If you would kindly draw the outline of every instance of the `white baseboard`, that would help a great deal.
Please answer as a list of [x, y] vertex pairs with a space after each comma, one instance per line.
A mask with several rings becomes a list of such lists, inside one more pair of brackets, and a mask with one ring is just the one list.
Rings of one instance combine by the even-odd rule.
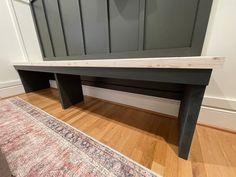
[[[152, 111], [173, 116], [177, 116], [178, 115], [179, 105], [180, 102], [175, 100], [160, 98], [138, 94], [114, 90], [95, 87], [82, 85], [84, 86], [82, 86], [84, 95], [85, 95], [106, 100], [118, 103], [132, 106]], [[50, 84], [52, 88], [57, 88], [56, 82], [52, 80], [50, 80]]]
[[[112, 90], [100, 88], [97, 88], [89, 86], [83, 86], [83, 90], [84, 94], [90, 96], [107, 100], [136, 107], [156, 112], [173, 116], [177, 116], [179, 108], [179, 102], [174, 100], [160, 98], [131, 93]], [[204, 100], [199, 117], [198, 122], [202, 124], [220, 128], [229, 130], [236, 131], [236, 109], [234, 110], [235, 100], [228, 101], [228, 99], [223, 101], [223, 99], [219, 98], [205, 97]], [[231, 105], [230, 108], [232, 110], [228, 110], [230, 107], [226, 105]]]
[[[138, 94], [131, 93], [120, 91], [113, 90], [94, 87], [88, 86], [83, 86], [83, 90], [84, 94], [90, 96], [110, 101], [132, 106], [152, 111], [173, 116], [178, 116], [179, 104], [181, 102], [175, 100], [160, 98]], [[205, 96], [198, 121], [199, 123], [220, 128], [229, 130], [236, 131], [236, 100]], [[20, 80], [15, 80], [11, 81], [5, 82], [0, 82], [0, 96], [2, 98], [24, 93], [24, 90]], [[55, 81], [50, 81], [51, 87], [57, 88]]]
[[22, 84], [21, 84], [20, 80], [13, 80], [5, 82], [0, 82], [0, 97], [3, 98], [13, 96], [19, 94], [24, 93], [24, 89]]
[[215, 108], [227, 110], [236, 111], [236, 101], [235, 99], [223, 98], [209, 96], [205, 96], [203, 102], [203, 106]]
[[236, 100], [227, 98], [221, 98], [217, 97], [205, 96], [203, 102], [201, 110], [199, 117], [198, 122], [205, 125], [208, 125], [224, 129], [230, 130], [236, 132]]
[[175, 100], [160, 98], [138, 94], [131, 93], [107, 89], [99, 88], [88, 86], [83, 86], [83, 90], [84, 94], [90, 96], [115, 102], [140, 108], [169, 115], [173, 116], [177, 116], [178, 114], [179, 106], [180, 102]]
[[21, 81], [19, 80], [9, 80], [11, 81], [0, 82], [0, 89], [14, 86], [21, 85]]
[[236, 132], [236, 111], [232, 111], [221, 109], [202, 106], [198, 121], [198, 123], [205, 125], [212, 126], [218, 128], [227, 130], [231, 131]]
[[[175, 100], [159, 98], [155, 97], [136, 94], [126, 92], [107, 89], [99, 88], [88, 86], [83, 86], [83, 90], [84, 94], [90, 96], [111, 101], [140, 108], [156, 112], [173, 116], [178, 116], [179, 104], [181, 102]], [[203, 106], [201, 107], [201, 111], [199, 116], [198, 123], [211, 126], [229, 130], [236, 131], [236, 100], [228, 99], [213, 97], [205, 96], [203, 102]], [[55, 89], [56, 85], [55, 81], [50, 82]]]

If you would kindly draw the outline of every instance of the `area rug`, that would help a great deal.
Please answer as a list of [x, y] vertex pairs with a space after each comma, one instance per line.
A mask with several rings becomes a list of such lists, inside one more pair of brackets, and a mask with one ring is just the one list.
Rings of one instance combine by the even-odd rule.
[[61, 121], [32, 105], [16, 97], [9, 99], [0, 101], [0, 147], [6, 157], [13, 175], [17, 177], [79, 177], [133, 177], [160, 177], [158, 175], [121, 154], [80, 131]]

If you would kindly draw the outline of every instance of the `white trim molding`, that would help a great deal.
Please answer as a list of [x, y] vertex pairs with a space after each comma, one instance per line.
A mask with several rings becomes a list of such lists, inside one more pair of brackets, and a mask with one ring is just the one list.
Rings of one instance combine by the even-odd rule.
[[16, 95], [19, 94], [24, 93], [24, 90], [23, 85], [22, 85], [20, 80], [12, 80], [10, 81], [0, 82], [0, 98], [3, 98]]
[[231, 111], [223, 109], [214, 108], [202, 106], [199, 117], [198, 122], [198, 123], [214, 127], [231, 131], [236, 132], [236, 111]]
[[9, 10], [11, 13], [10, 13], [14, 27], [15, 31], [17, 35], [18, 42], [24, 57], [25, 62], [26, 61], [29, 61], [29, 59], [26, 47], [25, 46], [25, 45], [21, 31], [18, 20], [15, 9], [13, 3], [13, 1], [11, 0], [6, 1], [8, 2], [8, 6]]
[[[168, 115], [177, 117], [179, 109], [180, 102], [175, 100], [159, 98], [155, 97], [138, 94], [131, 93], [107, 89], [88, 86], [83, 86], [84, 95], [86, 95], [118, 103], [152, 111]], [[218, 128], [234, 131], [236, 132], [236, 100], [205, 96], [203, 102], [199, 116], [198, 123]], [[52, 88], [57, 88], [55, 81], [50, 81]]]
[[[89, 96], [114, 102], [121, 104], [127, 105], [143, 109], [168, 115], [173, 116], [177, 116], [178, 114], [179, 106], [180, 102], [175, 100], [168, 99], [155, 97], [132, 93], [121, 91], [114, 90], [95, 87], [83, 85], [82, 87], [83, 89], [83, 94]], [[54, 80], [50, 80], [50, 84], [52, 88], [57, 88], [56, 82]]]
[[0, 82], [0, 89], [14, 86], [21, 85], [21, 81], [19, 80], [9, 80], [11, 81]]
[[203, 103], [199, 117], [198, 122], [202, 124], [224, 129], [236, 132], [236, 100], [234, 99], [224, 98], [208, 96], [205, 96], [203, 102]]
[[228, 110], [232, 111], [236, 111], [236, 101], [235, 99], [225, 98], [215, 97], [209, 96], [205, 96], [203, 102], [203, 106], [215, 108]]
[[[89, 96], [114, 102], [139, 108], [172, 116], [177, 116], [179, 108], [180, 102], [175, 100], [160, 98], [138, 94], [130, 93], [126, 92], [88, 86], [83, 85], [83, 90], [84, 94]], [[223, 98], [206, 96], [203, 101], [203, 105], [202, 105], [198, 121], [198, 123], [206, 125], [224, 129], [234, 131], [236, 132], [236, 100], [232, 99], [225, 99]], [[24, 93], [24, 89], [19, 79], [6, 82], [0, 82], [0, 96], [2, 98]], [[49, 81], [52, 88], [57, 88], [55, 81]]]
[[[159, 98], [155, 97], [142, 95], [119, 91], [88, 86], [83, 86], [83, 90], [84, 94], [90, 96], [110, 101], [132, 106], [164, 114], [177, 117], [179, 109], [180, 102], [175, 100]], [[210, 126], [224, 129], [234, 131], [236, 132], [236, 100], [219, 98], [211, 97], [206, 96], [204, 99], [199, 116], [198, 123]]]
[[180, 102], [175, 100], [167, 99], [144, 95], [131, 93], [127, 92], [113, 90], [107, 89], [99, 88], [88, 86], [83, 86], [83, 90], [84, 94], [90, 96], [110, 101], [131, 106], [156, 112], [172, 116], [177, 116], [178, 114]]

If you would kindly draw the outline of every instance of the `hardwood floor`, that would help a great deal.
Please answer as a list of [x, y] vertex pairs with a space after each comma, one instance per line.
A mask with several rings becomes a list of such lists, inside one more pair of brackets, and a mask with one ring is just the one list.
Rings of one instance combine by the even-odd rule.
[[84, 102], [70, 108], [63, 110], [60, 105], [56, 89], [48, 89], [37, 92], [19, 95], [19, 97], [40, 108], [52, 115], [66, 122], [118, 151], [139, 163], [166, 177], [189, 177], [193, 176], [202, 177], [236, 177], [236, 134], [198, 125], [194, 135], [193, 143], [191, 149], [190, 156], [188, 161], [178, 158], [177, 153], [177, 121], [157, 114], [124, 106], [90, 97], [86, 97]]

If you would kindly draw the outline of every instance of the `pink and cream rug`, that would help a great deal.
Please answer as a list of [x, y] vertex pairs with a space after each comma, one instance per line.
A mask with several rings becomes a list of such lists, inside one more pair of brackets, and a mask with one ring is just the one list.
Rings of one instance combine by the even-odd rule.
[[124, 177], [157, 177], [159, 176], [146, 168], [138, 164], [121, 154], [92, 138], [82, 132], [59, 120], [50, 115], [45, 112], [18, 98], [12, 98], [10, 99], [0, 101], [0, 147], [7, 159], [13, 175], [17, 177], [90, 177], [111, 177], [115, 176]]

